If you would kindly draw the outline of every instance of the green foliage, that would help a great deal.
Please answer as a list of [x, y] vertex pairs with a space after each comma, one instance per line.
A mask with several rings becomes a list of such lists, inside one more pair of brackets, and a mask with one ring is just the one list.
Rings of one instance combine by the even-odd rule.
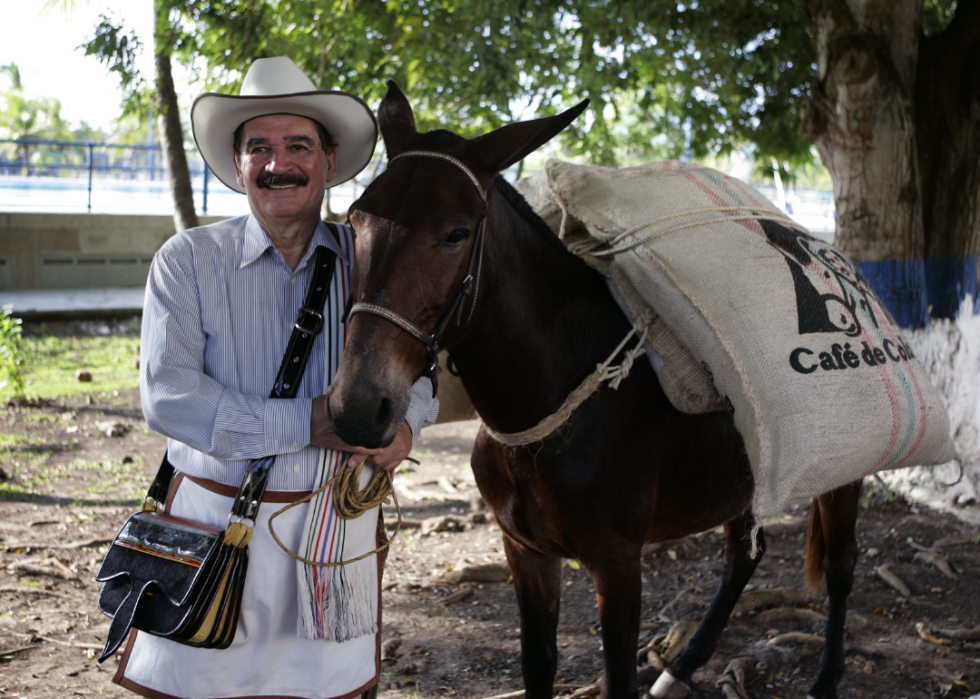
[[21, 319], [11, 316], [12, 305], [5, 305], [0, 310], [0, 392], [8, 392], [15, 398], [24, 397], [26, 382], [24, 375], [24, 367], [25, 357], [22, 342], [22, 332]]
[[106, 64], [109, 71], [119, 76], [120, 84], [124, 91], [131, 90], [143, 81], [136, 68], [136, 60], [142, 49], [142, 43], [135, 31], [125, 34], [121, 25], [115, 24], [109, 16], [100, 14], [100, 22], [95, 26], [95, 37], [82, 46], [86, 55], [93, 55]]
[[[48, 139], [64, 141], [87, 141], [100, 142], [106, 140], [106, 134], [83, 121], [78, 127], [73, 128], [61, 117], [61, 101], [48, 97], [38, 97], [30, 95], [23, 84], [18, 66], [13, 63], [0, 67], [0, 77], [6, 77], [7, 88], [0, 91], [0, 139]], [[29, 144], [6, 145], [1, 147], [7, 156], [37, 163], [33, 159], [39, 157], [38, 151]]]
[[923, 33], [927, 36], [931, 36], [942, 33], [949, 25], [954, 17], [957, 5], [957, 0], [924, 0], [922, 13], [923, 23]]
[[60, 115], [61, 105], [59, 100], [46, 97], [32, 97], [26, 91], [22, 83], [20, 73], [16, 64], [0, 65], [0, 76], [6, 76], [10, 87], [0, 92], [0, 138], [9, 139], [43, 138], [54, 139], [66, 139], [71, 137], [71, 131]]
[[136, 67], [137, 59], [144, 46], [134, 30], [126, 33], [122, 24], [116, 23], [109, 15], [100, 15], [100, 22], [96, 25], [94, 36], [79, 48], [83, 50], [86, 56], [94, 56], [105, 65], [109, 72], [118, 75], [124, 96], [121, 119], [136, 118], [142, 123], [152, 111], [152, 90]]
[[394, 79], [411, 98], [421, 131], [441, 125], [471, 137], [531, 113], [552, 114], [589, 96], [593, 107], [563, 135], [565, 149], [602, 163], [625, 163], [657, 157], [704, 156], [753, 144], [761, 159], [795, 163], [812, 161], [812, 152], [796, 133], [814, 64], [814, 38], [799, 3], [765, 3], [760, 0], [704, 0], [688, 5], [666, 0], [422, 0], [413, 3], [340, 0], [253, 0], [234, 2], [157, 0], [168, 7], [166, 38], [175, 55], [214, 91], [237, 93], [244, 71], [255, 57], [289, 55], [321, 89], [348, 89], [375, 105], [385, 91], [385, 79]]
[[[237, 93], [245, 70], [256, 57], [289, 55], [320, 88], [353, 91], [374, 106], [384, 93], [386, 79], [395, 79], [412, 101], [420, 131], [443, 126], [470, 137], [527, 115], [550, 115], [589, 96], [592, 108], [561, 135], [566, 152], [606, 164], [626, 164], [652, 158], [722, 156], [734, 150], [750, 149], [758, 162], [769, 163], [772, 157], [794, 169], [815, 162], [814, 152], [798, 133], [816, 66], [815, 34], [801, 2], [767, 2], [760, 0], [417, 0], [411, 3], [386, 0], [157, 0], [156, 42], [191, 70], [212, 92]], [[132, 71], [132, 52], [139, 49], [133, 36], [104, 18], [87, 50], [98, 55], [132, 87], [142, 84]], [[924, 0], [923, 21], [926, 32], [943, 30], [952, 16], [956, 0]]]
[[[149, 110], [144, 117], [141, 113], [133, 114], [125, 114], [116, 121], [112, 134], [107, 137], [108, 141], [115, 144], [126, 145], [138, 144], [145, 145], [149, 137], [149, 122], [148, 118]], [[152, 99], [151, 93], [147, 99]]]

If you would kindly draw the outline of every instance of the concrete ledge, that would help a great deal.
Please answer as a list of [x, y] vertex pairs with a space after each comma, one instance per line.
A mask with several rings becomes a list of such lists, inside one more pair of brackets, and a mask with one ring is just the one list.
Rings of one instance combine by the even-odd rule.
[[120, 318], [128, 317], [142, 313], [144, 288], [134, 288], [73, 289], [59, 290], [33, 290], [0, 292], [0, 306], [12, 305], [11, 314], [26, 320], [76, 320], [111, 317]]

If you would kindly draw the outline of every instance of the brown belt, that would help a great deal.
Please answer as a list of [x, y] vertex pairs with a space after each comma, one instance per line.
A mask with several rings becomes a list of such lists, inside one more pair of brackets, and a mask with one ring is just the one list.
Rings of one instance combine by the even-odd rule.
[[[238, 492], [238, 487], [199, 477], [194, 477], [182, 472], [178, 472], [170, 489], [171, 498], [179, 486], [181, 479], [186, 478], [197, 485], [213, 493], [227, 497], [234, 498]], [[311, 491], [267, 491], [263, 495], [262, 502], [279, 503], [293, 503], [310, 494]]]

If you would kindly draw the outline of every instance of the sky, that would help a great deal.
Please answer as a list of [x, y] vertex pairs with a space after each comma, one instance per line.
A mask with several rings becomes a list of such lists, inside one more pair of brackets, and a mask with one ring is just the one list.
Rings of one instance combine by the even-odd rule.
[[[74, 0], [73, 7], [67, 14], [62, 8], [65, 2], [59, 2], [59, 8], [43, 12], [47, 0], [0, 0], [0, 15], [4, 29], [0, 41], [0, 65], [17, 63], [25, 90], [33, 97], [53, 97], [61, 100], [63, 117], [75, 128], [83, 121], [111, 132], [114, 119], [119, 116], [122, 97], [117, 76], [111, 75], [95, 57], [87, 56], [77, 47], [93, 36], [100, 14], [109, 14], [123, 22], [128, 32], [134, 29], [143, 42], [144, 50], [138, 64], [140, 71], [148, 77], [152, 75], [152, 0]], [[0, 78], [0, 90], [9, 87], [5, 79]]]

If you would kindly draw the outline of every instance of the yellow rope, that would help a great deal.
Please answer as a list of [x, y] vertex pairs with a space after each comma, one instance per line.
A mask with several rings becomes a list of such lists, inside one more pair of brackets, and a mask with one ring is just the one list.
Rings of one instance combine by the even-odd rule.
[[[359, 488], [360, 476], [364, 461], [353, 467], [347, 467], [348, 457], [336, 475], [321, 487], [297, 501], [279, 510], [271, 516], [268, 524], [271, 535], [281, 549], [295, 559], [310, 565], [321, 567], [332, 567], [349, 564], [363, 559], [387, 549], [399, 532], [402, 524], [402, 515], [396, 494], [393, 488], [393, 473], [379, 468], [370, 482], [363, 490]], [[292, 508], [309, 501], [334, 484], [333, 498], [334, 504], [340, 517], [347, 520], [355, 519], [384, 502], [389, 495], [393, 498], [398, 519], [393, 533], [386, 543], [374, 550], [352, 559], [339, 562], [325, 562], [308, 559], [294, 553], [282, 543], [273, 528], [273, 520], [280, 515]], [[406, 456], [406, 460], [419, 464], [418, 460]]]

